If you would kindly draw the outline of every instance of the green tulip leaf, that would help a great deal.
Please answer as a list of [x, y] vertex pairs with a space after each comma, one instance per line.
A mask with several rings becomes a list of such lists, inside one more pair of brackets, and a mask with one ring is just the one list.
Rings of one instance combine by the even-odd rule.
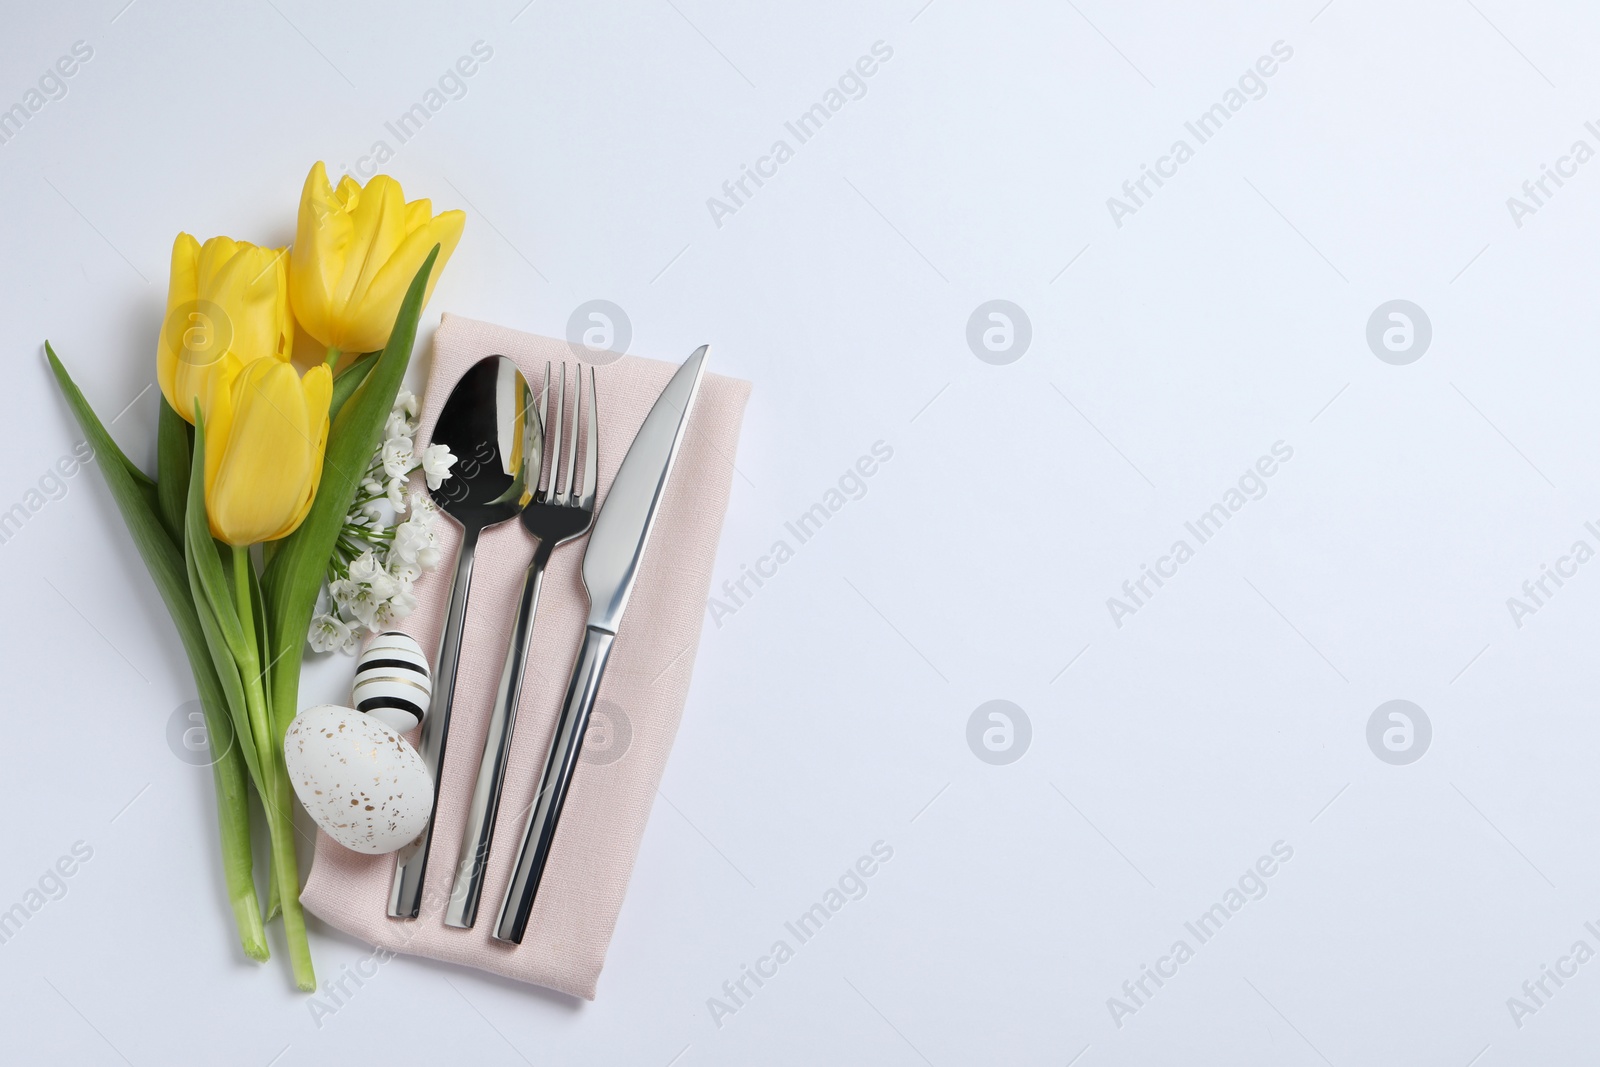
[[[181, 545], [181, 532], [165, 524], [158, 506], [159, 486], [137, 469], [115, 443], [47, 341], [46, 355], [59, 387], [94, 452], [107, 485], [135, 545], [173, 621], [190, 662], [213, 756], [213, 774], [222, 846], [224, 874], [244, 951], [253, 959], [264, 960], [269, 955], [253, 883], [246, 767], [250, 746], [237, 743], [226, 686], [216, 671], [211, 648], [193, 598]], [[187, 459], [172, 477], [187, 478]]]
[[363, 354], [335, 376], [330, 404], [329, 416], [330, 420], [335, 420], [343, 405], [365, 379], [380, 353], [373, 352]]
[[224, 570], [218, 546], [211, 533], [205, 506], [205, 465], [204, 418], [196, 402], [196, 429], [186, 511], [184, 546], [194, 584], [192, 593], [197, 604], [203, 601], [208, 606], [233, 658], [237, 661], [245, 656], [246, 637], [230, 582]]
[[157, 472], [157, 499], [160, 518], [175, 544], [182, 544], [190, 472], [191, 452], [190, 427], [162, 396], [158, 425]]

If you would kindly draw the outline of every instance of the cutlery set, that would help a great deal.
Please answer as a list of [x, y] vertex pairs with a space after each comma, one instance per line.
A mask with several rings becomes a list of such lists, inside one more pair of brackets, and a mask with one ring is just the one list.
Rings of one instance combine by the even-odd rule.
[[448, 736], [477, 544], [484, 529], [518, 518], [538, 542], [525, 577], [476, 775], [444, 920], [449, 927], [472, 928], [477, 919], [505, 782], [524, 670], [531, 645], [543, 574], [555, 549], [588, 535], [581, 573], [591, 607], [539, 783], [529, 802], [526, 826], [492, 936], [505, 943], [521, 944], [558, 829], [599, 687], [702, 379], [709, 346], [701, 346], [681, 366], [657, 399], [630, 447], [597, 514], [599, 423], [594, 370], [578, 366], [569, 392], [565, 363], [554, 374], [547, 364], [538, 400], [516, 364], [502, 355], [485, 358], [464, 373], [442, 408], [432, 437], [458, 457], [455, 474], [432, 494], [439, 507], [463, 527], [429, 709], [422, 723], [421, 755], [436, 784], [430, 818], [418, 837], [399, 851], [387, 909], [391, 918], [414, 920], [420, 912], [447, 753]]

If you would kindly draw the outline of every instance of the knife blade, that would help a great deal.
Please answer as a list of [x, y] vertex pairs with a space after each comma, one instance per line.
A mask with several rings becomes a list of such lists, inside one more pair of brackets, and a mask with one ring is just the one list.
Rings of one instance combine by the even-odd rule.
[[587, 625], [615, 633], [628, 601], [653, 525], [660, 500], [681, 443], [689, 412], [698, 392], [709, 347], [703, 344], [680, 367], [656, 401], [628, 451], [596, 519], [583, 559], [582, 576], [592, 604]]

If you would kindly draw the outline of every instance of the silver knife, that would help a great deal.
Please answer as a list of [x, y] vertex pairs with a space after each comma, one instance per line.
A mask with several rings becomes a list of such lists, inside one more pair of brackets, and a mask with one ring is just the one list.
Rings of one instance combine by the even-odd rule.
[[551, 848], [607, 660], [630, 595], [701, 382], [709, 347], [703, 345], [686, 360], [659, 396], [630, 447], [599, 512], [583, 559], [582, 576], [591, 604], [583, 642], [577, 655], [548, 755], [494, 934], [499, 941], [521, 944]]

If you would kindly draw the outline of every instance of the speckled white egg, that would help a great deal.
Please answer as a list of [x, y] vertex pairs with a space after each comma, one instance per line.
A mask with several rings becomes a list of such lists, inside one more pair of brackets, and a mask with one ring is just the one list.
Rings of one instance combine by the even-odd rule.
[[340, 845], [365, 854], [391, 853], [416, 838], [428, 822], [433, 800], [433, 781], [419, 754], [391, 726], [351, 708], [321, 704], [302, 711], [289, 726], [285, 739], [286, 768], [297, 796], [317, 825]]

